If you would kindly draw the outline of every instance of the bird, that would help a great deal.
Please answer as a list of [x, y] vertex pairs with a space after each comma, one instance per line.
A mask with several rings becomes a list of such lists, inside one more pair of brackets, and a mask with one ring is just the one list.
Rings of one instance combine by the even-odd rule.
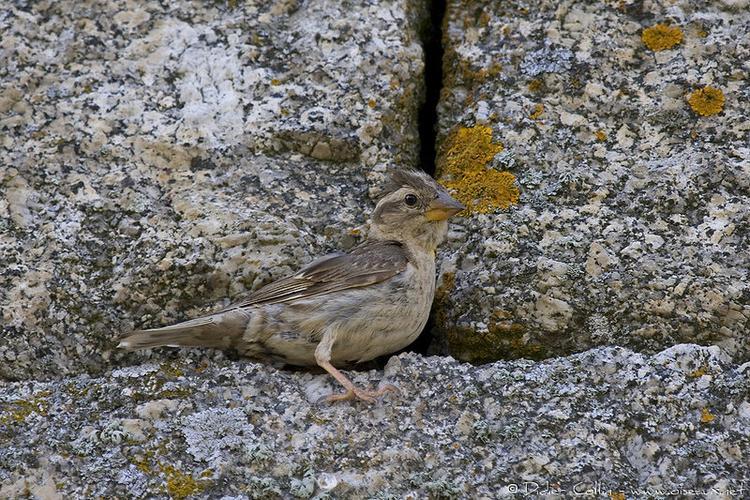
[[320, 366], [344, 387], [344, 392], [330, 394], [325, 399], [330, 402], [356, 399], [371, 403], [387, 392], [399, 392], [390, 384], [374, 390], [358, 387], [337, 368], [347, 367], [398, 351], [413, 342], [423, 330], [429, 317], [436, 286], [436, 249], [447, 237], [449, 219], [466, 208], [430, 176], [421, 170], [401, 168], [390, 172], [383, 193], [372, 212], [369, 232], [365, 241], [349, 251], [330, 254], [316, 260], [290, 276], [271, 282], [241, 300], [213, 313], [166, 327], [134, 331], [123, 337], [117, 347], [132, 350], [164, 346], [233, 349], [246, 357], [304, 367]]

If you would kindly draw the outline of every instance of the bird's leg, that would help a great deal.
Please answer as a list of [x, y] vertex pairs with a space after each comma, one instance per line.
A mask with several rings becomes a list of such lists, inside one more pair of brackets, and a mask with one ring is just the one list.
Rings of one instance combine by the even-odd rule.
[[330, 354], [333, 342], [328, 332], [321, 341], [315, 352], [315, 356], [317, 364], [324, 369], [336, 379], [346, 390], [344, 393], [330, 395], [325, 399], [329, 402], [332, 402], [357, 398], [371, 403], [375, 403], [375, 398], [380, 396], [387, 392], [399, 392], [395, 386], [387, 385], [375, 391], [366, 390], [358, 388], [340, 371], [333, 366], [330, 362]]
[[383, 395], [388, 392], [398, 392], [398, 389], [392, 385], [386, 385], [375, 391], [357, 388], [344, 374], [337, 369], [329, 361], [318, 361], [318, 365], [320, 366], [333, 376], [347, 391], [337, 394], [332, 394], [325, 398], [327, 401], [332, 402], [357, 398], [371, 403], [375, 402], [375, 398]]

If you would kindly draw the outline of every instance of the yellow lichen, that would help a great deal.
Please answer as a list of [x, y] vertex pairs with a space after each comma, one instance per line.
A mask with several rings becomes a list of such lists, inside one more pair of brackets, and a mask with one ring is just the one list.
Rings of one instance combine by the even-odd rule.
[[720, 113], [723, 109], [725, 102], [725, 98], [723, 92], [717, 88], [707, 86], [696, 90], [688, 96], [688, 102], [692, 110], [697, 114], [701, 116], [710, 116]]
[[164, 390], [157, 393], [152, 398], [156, 400], [161, 399], [183, 399], [189, 397], [194, 393], [190, 389], [184, 388], [175, 388], [177, 389]]
[[472, 127], [459, 127], [449, 135], [442, 146], [438, 160], [438, 174], [443, 184], [449, 189], [455, 191], [455, 197], [465, 205], [468, 213], [490, 213], [499, 208], [506, 209], [512, 204], [517, 203], [520, 194], [515, 182], [515, 176], [507, 171], [501, 172], [487, 167], [488, 163], [503, 150], [503, 145], [492, 142], [492, 132], [491, 127], [480, 125]]
[[670, 49], [682, 42], [683, 38], [683, 34], [680, 28], [659, 23], [642, 31], [642, 41], [647, 47], [653, 51], [660, 51]]
[[167, 491], [172, 498], [179, 500], [186, 498], [205, 489], [206, 485], [197, 481], [189, 474], [184, 473], [172, 466], [161, 464], [161, 471], [166, 475], [166, 487]]
[[612, 491], [609, 493], [611, 500], [626, 500], [626, 497], [624, 492], [618, 491]]
[[701, 423], [708, 424], [714, 421], [716, 417], [712, 414], [708, 408], [703, 408], [701, 411], [701, 415], [700, 419]]
[[688, 375], [693, 378], [697, 378], [702, 377], [702, 376], [707, 374], [708, 372], [707, 368], [703, 366], [693, 371]]
[[540, 119], [540, 118], [544, 112], [544, 108], [543, 104], [539, 103], [535, 105], [534, 110], [530, 113], [530, 117], [531, 119], [536, 120]]
[[157, 451], [160, 455], [166, 453], [164, 445], [160, 445], [158, 450], [147, 450], [143, 455], [136, 457], [130, 459], [130, 462], [138, 468], [143, 473], [149, 475], [164, 474], [165, 480], [165, 487], [171, 498], [181, 500], [195, 494], [205, 490], [208, 484], [208, 480], [213, 473], [212, 469], [207, 469], [200, 474], [200, 480], [196, 480], [192, 475], [181, 471], [171, 465], [156, 460]]
[[457, 70], [460, 74], [463, 83], [472, 88], [476, 88], [480, 84], [486, 81], [490, 78], [494, 78], [502, 72], [502, 66], [498, 63], [492, 63], [490, 66], [477, 69], [468, 61], [459, 58]]
[[183, 376], [184, 374], [183, 370], [174, 362], [166, 362], [162, 363], [160, 367], [162, 372], [166, 375], [173, 378], [178, 378]]
[[706, 26], [701, 24], [697, 26], [696, 31], [697, 36], [701, 38], [706, 38], [709, 34], [708, 30]]
[[543, 89], [544, 85], [543, 81], [539, 79], [535, 79], [528, 82], [527, 87], [530, 92], [537, 93], [541, 91]]
[[482, 12], [479, 17], [478, 21], [478, 25], [482, 27], [484, 27], [488, 26], [491, 19], [491, 18], [490, 14], [486, 11], [482, 11]]
[[489, 79], [495, 79], [502, 71], [502, 65], [497, 62], [493, 62], [486, 66], [479, 67], [472, 61], [466, 59], [448, 45], [444, 58], [444, 89], [456, 86], [461, 86], [471, 90], [465, 99], [474, 99], [470, 97], [481, 85], [481, 84]]
[[7, 426], [14, 424], [22, 424], [28, 417], [34, 413], [44, 416], [47, 415], [50, 404], [47, 399], [52, 393], [52, 391], [46, 390], [37, 393], [29, 400], [15, 400], [7, 403], [0, 409], [0, 425]]
[[605, 131], [601, 129], [600, 129], [595, 132], [596, 139], [600, 142], [603, 142], [607, 140], [607, 135]]

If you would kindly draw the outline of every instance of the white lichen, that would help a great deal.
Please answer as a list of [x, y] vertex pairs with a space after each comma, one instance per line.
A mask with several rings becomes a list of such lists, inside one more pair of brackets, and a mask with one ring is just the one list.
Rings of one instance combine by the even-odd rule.
[[248, 441], [255, 441], [253, 433], [254, 426], [247, 421], [247, 417], [243, 410], [235, 408], [213, 408], [189, 415], [184, 419], [182, 432], [188, 445], [187, 452], [197, 460], [207, 462], [211, 468], [218, 468], [232, 458], [235, 452], [242, 449]]

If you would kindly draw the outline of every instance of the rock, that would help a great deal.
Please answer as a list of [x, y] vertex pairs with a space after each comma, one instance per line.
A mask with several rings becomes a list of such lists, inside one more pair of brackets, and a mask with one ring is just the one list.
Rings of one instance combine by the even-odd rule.
[[476, 362], [525, 357], [476, 366], [447, 357], [393, 356], [382, 371], [347, 372], [359, 387], [399, 386], [375, 404], [318, 402], [340, 388], [328, 374], [284, 370], [214, 351], [166, 350], [125, 355], [113, 350], [119, 333], [178, 321], [227, 303], [333, 249], [349, 249], [366, 235], [366, 216], [388, 166], [415, 167], [418, 156], [417, 117], [424, 73], [419, 35], [427, 16], [424, 2], [388, 0], [342, 4], [322, 1], [186, 2], [140, 5], [120, 0], [95, 6], [80, 2], [16, 2], [0, 15], [0, 152], [0, 327], [0, 498], [484, 498], [544, 494], [625, 497], [659, 496], [659, 491], [710, 491], [718, 497], [743, 497], [750, 474], [750, 421], [748, 345], [749, 199], [746, 94], [749, 14], [744, 2], [651, 4], [536, 4], [532, 10], [517, 2], [450, 1], [445, 29], [446, 73], [440, 108], [438, 175], [467, 204], [469, 217], [452, 228], [440, 264], [433, 351]]
[[746, 104], [749, 45], [735, 41], [748, 39], [750, 11], [729, 4], [679, 1], [665, 5], [637, 2], [613, 3], [501, 2], [450, 0], [444, 29], [445, 69], [439, 112], [438, 176], [471, 208], [448, 249], [443, 251], [432, 351], [476, 362], [512, 357], [545, 358], [616, 343], [648, 354], [682, 341], [719, 345], [737, 360], [750, 360], [750, 252], [750, 151], [747, 146], [750, 109]]
[[[598, 348], [581, 354], [538, 362], [525, 360], [503, 361], [478, 367], [445, 358], [406, 353], [392, 359], [385, 371], [351, 372], [354, 382], [367, 387], [389, 382], [401, 388], [401, 395], [389, 394], [374, 405], [362, 403], [319, 404], [305, 397], [310, 384], [338, 391], [331, 376], [278, 370], [249, 361], [190, 357], [127, 377], [108, 372], [94, 378], [83, 375], [51, 382], [16, 382], [0, 387], [0, 497], [44, 490], [60, 498], [110, 496], [201, 498], [311, 497], [326, 493], [338, 498], [407, 497], [496, 498], [519, 491], [538, 492], [549, 487], [562, 494], [599, 489], [598, 495], [636, 497], [646, 489], [719, 489], [718, 496], [734, 496], [750, 473], [750, 411], [747, 399], [750, 364], [737, 365], [717, 347], [678, 345], [651, 357], [619, 347]], [[172, 411], [154, 413], [144, 421], [142, 406], [165, 401], [165, 392], [175, 404]], [[137, 427], [145, 439], [132, 432]]]
[[390, 0], [344, 6], [322, 1], [292, 2], [175, 2], [139, 6], [124, 0], [96, 6], [79, 2], [47, 2], [11, 5], [0, 19], [2, 67], [0, 71], [0, 232], [1, 378], [16, 380], [100, 371], [122, 355], [113, 351], [117, 336], [136, 327], [159, 326], [200, 314], [296, 269], [316, 256], [355, 245], [386, 166], [415, 166], [418, 157], [417, 112], [423, 89], [423, 63], [418, 31], [426, 13], [421, 2]]

